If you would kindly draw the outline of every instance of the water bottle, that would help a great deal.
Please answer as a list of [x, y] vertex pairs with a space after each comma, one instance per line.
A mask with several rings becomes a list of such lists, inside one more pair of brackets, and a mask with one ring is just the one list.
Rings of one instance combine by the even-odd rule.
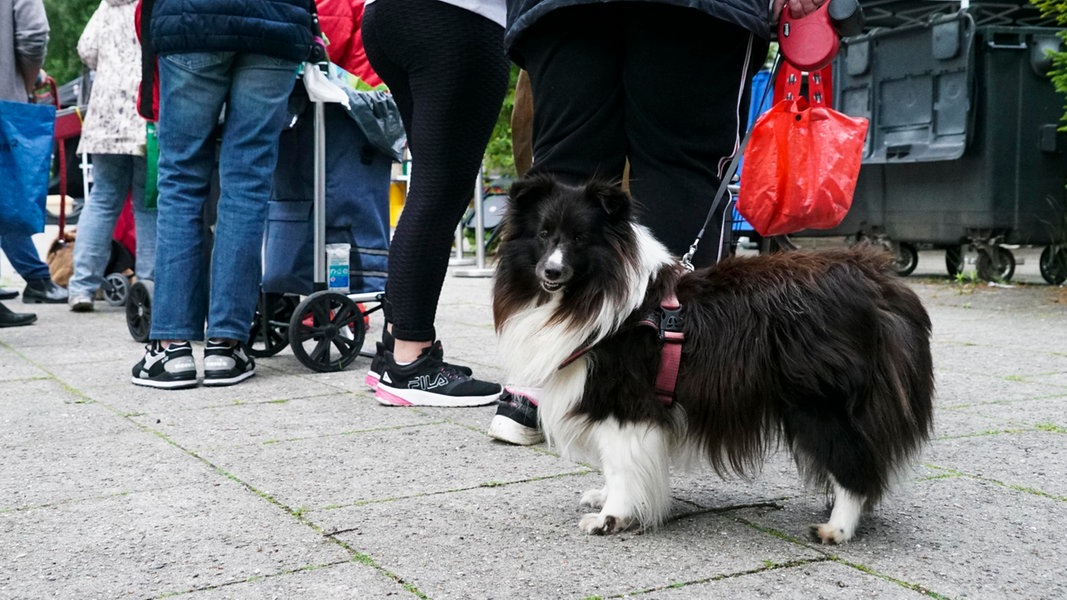
[[345, 294], [349, 293], [350, 280], [349, 261], [350, 245], [346, 243], [334, 243], [325, 245], [327, 261], [327, 285], [329, 290]]

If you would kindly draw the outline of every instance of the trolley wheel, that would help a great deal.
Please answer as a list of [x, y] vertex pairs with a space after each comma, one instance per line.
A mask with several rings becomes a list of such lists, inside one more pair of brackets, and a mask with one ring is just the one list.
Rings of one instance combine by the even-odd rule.
[[123, 273], [113, 272], [106, 275], [102, 286], [104, 298], [110, 306], [124, 306], [128, 299], [130, 287], [130, 280]]
[[963, 250], [961, 246], [950, 246], [945, 249], [945, 262], [947, 271], [950, 277], [955, 277], [963, 272], [965, 267], [964, 256]]
[[127, 325], [130, 333], [134, 340], [140, 342], [147, 342], [150, 336], [153, 287], [153, 282], [149, 280], [141, 280], [130, 286], [129, 295], [125, 307]]
[[977, 274], [982, 279], [988, 281], [1009, 281], [1013, 275], [1016, 266], [1013, 254], [1008, 250], [1000, 246], [993, 246], [979, 252], [976, 267]]
[[298, 302], [294, 296], [274, 293], [261, 293], [250, 330], [249, 340], [246, 347], [249, 354], [257, 358], [269, 357], [277, 354], [289, 344], [288, 333], [291, 319]]
[[341, 293], [324, 290], [312, 294], [299, 303], [291, 318], [289, 326], [289, 342], [294, 354], [302, 364], [318, 372], [330, 372], [342, 370], [360, 354], [365, 336], [363, 315], [356, 303], [347, 296]]
[[1047, 246], [1041, 253], [1039, 261], [1039, 269], [1042, 276], [1049, 284], [1056, 285], [1062, 284], [1067, 278], [1067, 247], [1063, 246]]
[[917, 247], [913, 244], [905, 242], [893, 244], [893, 260], [890, 267], [900, 276], [905, 276], [909, 275], [916, 269], [918, 262], [918, 254]]

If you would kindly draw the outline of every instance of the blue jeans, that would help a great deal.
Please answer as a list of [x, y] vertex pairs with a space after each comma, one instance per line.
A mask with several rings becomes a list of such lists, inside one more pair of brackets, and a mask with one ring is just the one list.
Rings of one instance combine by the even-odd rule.
[[153, 278], [156, 252], [156, 211], [144, 208], [146, 165], [145, 158], [140, 156], [109, 154], [93, 154], [92, 158], [93, 170], [93, 188], [79, 218], [73, 257], [74, 273], [68, 285], [70, 296], [92, 296], [102, 284], [111, 253], [111, 243], [116, 223], [129, 194], [135, 219], [136, 243], [135, 269], [138, 279], [149, 280]]
[[26, 281], [45, 279], [50, 280], [51, 276], [48, 266], [41, 258], [31, 236], [10, 234], [0, 237], [0, 247], [18, 274]]
[[[157, 259], [150, 338], [156, 340], [202, 340], [207, 337], [247, 341], [257, 301], [262, 267], [261, 251], [267, 210], [277, 158], [279, 136], [287, 119], [287, 100], [295, 84], [298, 63], [261, 55], [229, 52], [171, 54], [159, 58], [160, 101]], [[213, 239], [206, 227], [204, 208], [208, 200], [219, 137], [219, 194]], [[224, 104], [224, 123], [217, 129]], [[211, 252], [210, 264], [204, 259]]]

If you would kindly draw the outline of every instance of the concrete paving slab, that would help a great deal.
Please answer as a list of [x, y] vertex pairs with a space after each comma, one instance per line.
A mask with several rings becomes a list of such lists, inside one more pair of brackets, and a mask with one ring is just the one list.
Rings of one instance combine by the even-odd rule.
[[541, 452], [488, 443], [484, 434], [447, 423], [363, 431], [349, 434], [245, 446], [218, 448], [203, 453], [205, 459], [291, 507], [303, 510], [349, 505], [367, 501], [446, 493], [450, 491], [584, 471], [589, 469]]
[[[1067, 548], [1067, 533], [1058, 524], [1067, 519], [1067, 502], [961, 476], [949, 476], [906, 485], [870, 514], [866, 515], [854, 540], [845, 545], [823, 548], [830, 556], [883, 577], [948, 598], [986, 599], [991, 598], [1050, 599], [1067, 597], [1067, 579], [1063, 578], [1064, 559]], [[805, 523], [796, 517], [804, 512], [779, 510], [764, 507], [739, 511], [738, 518], [778, 532], [794, 531]]]
[[724, 577], [705, 582], [698, 582], [652, 592], [641, 597], [659, 600], [678, 600], [698, 598], [777, 598], [786, 600], [867, 599], [897, 600], [929, 598], [922, 590], [916, 590], [840, 562], [828, 559], [802, 563], [795, 566], [770, 565], [765, 569], [752, 573]]
[[198, 453], [217, 448], [255, 444], [272, 444], [329, 436], [348, 435], [363, 431], [431, 424], [436, 419], [417, 410], [390, 410], [369, 399], [348, 394], [325, 394], [319, 396], [195, 408], [172, 405], [166, 409], [146, 411], [131, 416], [132, 420], [165, 436]]
[[135, 429], [132, 424], [126, 421], [104, 406], [88, 401], [51, 378], [15, 382], [0, 382], [0, 448], [9, 449], [52, 443], [74, 443], [86, 438], [103, 437], [125, 433]]
[[1051, 425], [1043, 431], [1029, 431], [991, 434], [982, 436], [938, 440], [933, 444], [924, 460], [929, 465], [983, 479], [990, 479], [1008, 487], [1025, 489], [1031, 493], [1049, 496], [1067, 504], [1067, 449], [1063, 443], [1067, 433], [1067, 427]]
[[183, 600], [274, 600], [344, 598], [410, 598], [414, 597], [403, 585], [379, 570], [354, 561], [344, 563], [315, 566], [295, 571], [257, 577], [247, 581], [176, 595], [172, 598]]
[[0, 598], [152, 598], [198, 589], [205, 589], [352, 560], [349, 553], [285, 512], [251, 493], [241, 485], [218, 476], [214, 482], [165, 488], [14, 512], [0, 512], [4, 542], [0, 547], [3, 567], [0, 571]]
[[[767, 564], [819, 558], [819, 552], [775, 538], [715, 514], [705, 513], [678, 517], [654, 532], [600, 537], [583, 535], [576, 526], [582, 512], [577, 505], [579, 490], [599, 485], [597, 476], [591, 474], [467, 490], [447, 496], [420, 496], [401, 503], [378, 503], [345, 509], [347, 528], [334, 535], [369, 556], [389, 572], [413, 574], [404, 578], [430, 598], [562, 598], [609, 597], [759, 569]], [[590, 480], [583, 487], [576, 479]]]

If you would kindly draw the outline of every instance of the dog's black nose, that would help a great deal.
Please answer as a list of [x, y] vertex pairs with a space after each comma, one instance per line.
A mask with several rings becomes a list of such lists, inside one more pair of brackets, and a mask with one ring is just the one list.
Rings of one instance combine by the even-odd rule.
[[562, 276], [562, 270], [558, 268], [546, 268], [543, 272], [543, 277], [547, 280], [551, 281], [555, 281], [559, 280]]

